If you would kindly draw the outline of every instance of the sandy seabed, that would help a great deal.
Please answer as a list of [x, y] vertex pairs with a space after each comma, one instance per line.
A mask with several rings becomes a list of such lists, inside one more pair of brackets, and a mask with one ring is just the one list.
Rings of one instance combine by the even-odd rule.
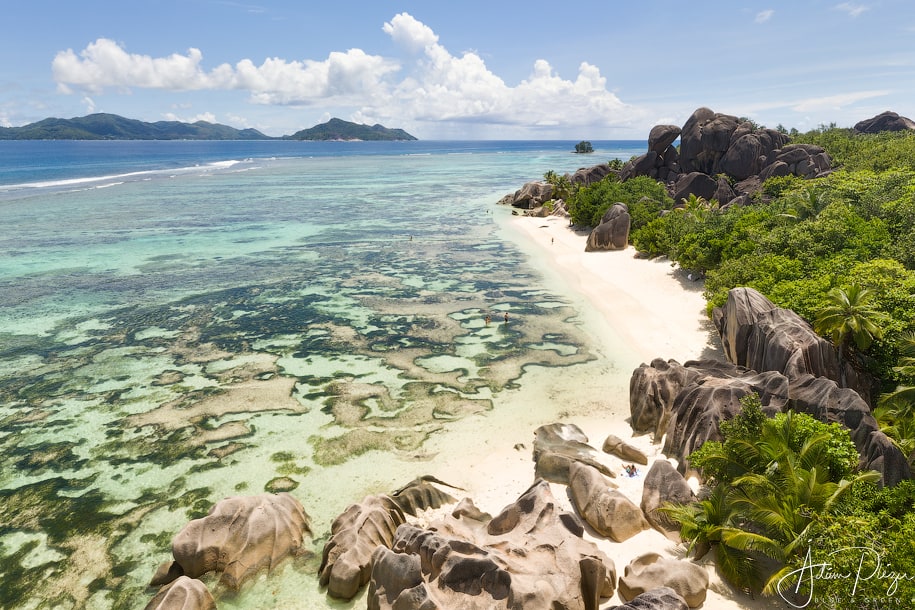
[[[649, 435], [634, 436], [629, 423], [629, 382], [633, 369], [658, 357], [682, 362], [698, 358], [723, 358], [716, 332], [706, 316], [702, 282], [690, 280], [685, 273], [665, 260], [638, 259], [633, 250], [585, 253], [586, 234], [571, 229], [566, 218], [509, 217], [504, 209], [499, 220], [504, 238], [513, 241], [543, 277], [545, 287], [572, 305], [578, 322], [587, 332], [592, 360], [569, 367], [527, 366], [518, 385], [498, 392], [491, 410], [458, 419], [428, 438], [418, 455], [407, 456], [386, 452], [371, 452], [348, 459], [344, 480], [335, 469], [320, 469], [310, 473], [315, 488], [332, 490], [337, 504], [359, 501], [361, 490], [384, 494], [416, 476], [431, 475], [461, 489], [451, 495], [471, 498], [479, 509], [494, 515], [513, 502], [535, 482], [532, 443], [536, 427], [555, 422], [572, 423], [583, 430], [597, 450], [610, 433], [626, 440], [649, 456], [649, 466], [639, 466], [639, 475], [631, 478], [623, 475], [624, 461], [606, 454], [601, 460], [617, 474], [614, 484], [637, 505], [641, 502], [642, 482], [653, 461], [665, 458]], [[276, 608], [328, 607], [365, 608], [365, 587], [350, 603], [332, 600], [312, 582], [303, 589], [293, 569], [270, 577], [262, 575], [257, 586], [237, 602], [222, 599], [219, 606], [249, 608], [258, 598]], [[585, 535], [613, 560], [619, 576], [631, 560], [649, 551], [676, 558], [684, 557], [685, 549], [651, 528], [621, 543], [591, 535], [587, 527]], [[767, 609], [787, 607], [777, 598], [752, 598], [723, 583], [708, 555], [701, 563], [709, 573], [710, 585], [703, 609]], [[574, 513], [564, 485], [551, 484], [554, 497], [564, 509]], [[329, 520], [313, 520], [317, 536], [329, 527]], [[608, 608], [624, 602], [616, 594], [601, 605]], [[525, 320], [512, 317], [508, 324], [523, 324]], [[434, 520], [437, 511], [430, 511], [426, 518]], [[310, 513], [317, 507], [305, 506]]]

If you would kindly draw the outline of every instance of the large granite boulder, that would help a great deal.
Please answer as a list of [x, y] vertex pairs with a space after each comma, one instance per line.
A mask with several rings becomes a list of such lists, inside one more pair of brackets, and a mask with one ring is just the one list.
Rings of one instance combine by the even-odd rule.
[[727, 150], [733, 131], [738, 127], [738, 121], [736, 117], [713, 112], [712, 110], [703, 107], [694, 111], [683, 127], [680, 136], [681, 141], [680, 150], [680, 165], [683, 173], [700, 172], [709, 175], [715, 175], [718, 162]]
[[622, 203], [615, 203], [605, 213], [599, 225], [592, 230], [588, 237], [585, 250], [589, 252], [599, 250], [625, 250], [628, 246], [631, 218], [627, 206]]
[[885, 131], [900, 131], [915, 130], [915, 122], [892, 111], [886, 111], [868, 119], [863, 120], [855, 124], [854, 130], [861, 133], [877, 133]]
[[[831, 161], [823, 149], [807, 145], [790, 145], [788, 136], [776, 130], [757, 127], [752, 123], [702, 107], [696, 110], [680, 130], [670, 125], [658, 125], [649, 133], [648, 152], [633, 159], [624, 166], [619, 175], [622, 181], [638, 176], [648, 176], [666, 183], [671, 195], [677, 203], [692, 194], [710, 200], [715, 199], [723, 206], [735, 199], [748, 198], [758, 192], [765, 178], [792, 174], [806, 178], [813, 178], [830, 171]], [[787, 162], [781, 155], [792, 146], [804, 147], [802, 156]], [[722, 174], [735, 184], [733, 188], [723, 188], [719, 178]], [[680, 151], [671, 145], [678, 134], [680, 138]]]
[[694, 361], [685, 364], [705, 374], [703, 381], [684, 387], [677, 396], [672, 407], [672, 416], [667, 428], [663, 449], [664, 454], [679, 461], [679, 471], [685, 474], [690, 472], [688, 456], [708, 440], [721, 440], [719, 426], [721, 422], [732, 418], [742, 410], [740, 400], [750, 394], [759, 394], [764, 413], [771, 416], [782, 410], [788, 400], [789, 393], [788, 380], [781, 374], [771, 371], [760, 373], [737, 367], [728, 370], [725, 366], [705, 367], [706, 361]]
[[649, 524], [669, 539], [675, 542], [680, 542], [680, 525], [658, 510], [662, 506], [667, 503], [678, 504], [691, 504], [697, 500], [684, 477], [666, 460], [657, 460], [652, 465], [647, 474], [643, 483], [643, 490], [640, 507]]
[[536, 477], [555, 483], [568, 484], [571, 463], [579, 462], [590, 465], [606, 476], [615, 478], [615, 473], [607, 466], [600, 462], [600, 453], [588, 444], [588, 438], [581, 429], [573, 424], [553, 423], [536, 428], [533, 446], [533, 457]]
[[613, 172], [608, 163], [605, 163], [586, 168], [580, 168], [573, 173], [569, 177], [571, 183], [583, 186], [587, 186], [600, 181]]
[[425, 475], [415, 479], [406, 485], [391, 493], [390, 497], [401, 509], [407, 515], [416, 516], [419, 512], [429, 509], [435, 509], [445, 505], [454, 504], [457, 500], [439, 487], [442, 486], [463, 491], [463, 489], [454, 487], [429, 475]]
[[675, 412], [681, 409], [684, 405], [674, 406], [684, 389], [705, 384], [708, 377], [722, 380], [737, 379], [745, 392], [752, 388], [759, 388], [767, 395], [766, 404], [772, 400], [771, 395], [776, 394], [782, 397], [780, 405], [787, 398], [787, 381], [770, 376], [758, 378], [755, 372], [727, 362], [712, 360], [689, 361], [684, 366], [674, 360], [655, 359], [649, 365], [643, 364], [634, 370], [630, 380], [630, 403], [631, 425], [636, 433], [653, 433], [656, 442], [670, 431]]
[[181, 576], [172, 582], [160, 588], [151, 601], [146, 605], [144, 610], [216, 610], [216, 604], [214, 599], [204, 583], [198, 579], [185, 576]]
[[880, 473], [882, 484], [892, 486], [903, 480], [911, 478], [912, 474], [905, 456], [880, 429], [866, 402], [853, 390], [839, 387], [831, 380], [806, 374], [793, 380], [790, 385], [788, 406], [796, 411], [806, 413], [821, 421], [839, 423], [848, 429], [860, 456], [859, 467], [864, 470], [874, 470]]
[[578, 513], [596, 532], [617, 542], [622, 542], [650, 527], [643, 514], [642, 510], [621, 493], [611, 488], [616, 486], [611, 484], [595, 468], [576, 462], [571, 465], [570, 470], [569, 495]]
[[681, 127], [674, 125], [656, 125], [650, 131], [648, 139], [648, 147], [649, 151], [653, 151], [659, 155], [664, 155], [665, 152], [681, 134]]
[[490, 610], [517, 608], [548, 610], [558, 608], [597, 610], [601, 599], [612, 596], [616, 577], [613, 563], [592, 543], [582, 539], [583, 528], [575, 517], [559, 508], [546, 482], [539, 481], [488, 523], [447, 516], [424, 529], [408, 524], [399, 526], [391, 550], [380, 545], [375, 552], [367, 602], [369, 610], [431, 610], [435, 608], [452, 608]]
[[389, 495], [368, 496], [360, 503], [349, 506], [332, 524], [330, 540], [324, 546], [319, 573], [320, 586], [326, 586], [330, 597], [347, 600], [353, 598], [369, 580], [372, 568], [372, 554], [378, 546], [391, 547], [396, 529], [406, 521], [401, 508]]
[[648, 458], [644, 452], [615, 435], [612, 434], [607, 436], [602, 446], [602, 450], [606, 453], [614, 455], [625, 461], [632, 462], [644, 465], [648, 465]]
[[635, 433], [652, 433], [656, 442], [660, 442], [666, 430], [672, 414], [673, 403], [682, 388], [700, 378], [700, 372], [685, 367], [673, 359], [666, 361], [656, 357], [649, 365], [643, 364], [634, 370], [630, 380], [629, 398], [630, 402], [631, 427]]
[[683, 201], [689, 199], [691, 194], [709, 201], [713, 199], [718, 189], [718, 182], [713, 178], [705, 173], [696, 171], [681, 175], [674, 187], [672, 196], [676, 205], [681, 205]]
[[309, 520], [298, 500], [286, 493], [226, 498], [213, 506], [206, 517], [190, 521], [172, 540], [173, 565], [167, 570], [160, 569], [151, 585], [162, 585], [180, 575], [196, 578], [213, 571], [221, 573], [219, 582], [232, 590], [238, 590], [242, 583], [263, 569], [271, 570], [288, 557], [293, 557], [302, 553], [305, 534], [310, 535]]
[[510, 203], [514, 208], [529, 209], [533, 209], [541, 206], [547, 201], [553, 199], [553, 186], [547, 182], [539, 181], [525, 183], [512, 197]]
[[702, 605], [706, 599], [709, 582], [709, 577], [706, 569], [690, 561], [662, 557], [656, 553], [647, 553], [634, 559], [626, 566], [624, 574], [619, 581], [619, 597], [625, 601], [632, 600], [637, 596], [661, 587], [668, 587], [672, 589], [685, 600], [689, 607], [694, 608]]
[[729, 291], [726, 305], [713, 311], [713, 321], [719, 333], [725, 354], [730, 362], [759, 371], [778, 371], [790, 379], [796, 379], [806, 374], [828, 378], [838, 382], [844, 377], [849, 387], [854, 388], [868, 403], [873, 380], [860, 376], [850, 364], [844, 363], [844, 374], [840, 369], [837, 349], [828, 341], [815, 333], [809, 323], [791, 310], [780, 308], [753, 288], [741, 287]]
[[625, 604], [607, 608], [606, 610], [687, 610], [689, 607], [685, 600], [675, 591], [668, 587], [660, 587], [638, 595]]

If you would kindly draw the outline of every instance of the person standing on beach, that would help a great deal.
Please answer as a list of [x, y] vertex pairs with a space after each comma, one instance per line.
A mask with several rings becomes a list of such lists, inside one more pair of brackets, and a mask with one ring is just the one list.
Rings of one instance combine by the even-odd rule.
[[504, 314], [504, 323], [507, 325], [509, 321], [509, 313], [506, 311]]

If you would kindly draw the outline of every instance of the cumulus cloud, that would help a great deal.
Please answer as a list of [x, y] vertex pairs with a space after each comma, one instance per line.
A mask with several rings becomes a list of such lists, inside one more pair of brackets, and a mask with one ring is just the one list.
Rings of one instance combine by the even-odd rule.
[[850, 2], [844, 2], [835, 6], [834, 9], [847, 13], [850, 17], [855, 18], [867, 11], [870, 7]]
[[759, 24], [764, 23], [770, 20], [774, 14], [775, 11], [771, 9], [767, 9], [760, 12], [756, 14], [754, 21]]
[[412, 53], [417, 53], [438, 43], [438, 37], [433, 30], [407, 13], [402, 13], [395, 16], [391, 21], [384, 24], [382, 29], [398, 44]]
[[607, 89], [607, 83], [597, 66], [582, 62], [574, 79], [562, 78], [544, 58], [536, 61], [528, 78], [511, 86], [488, 68], [480, 55], [470, 51], [456, 56], [440, 43], [433, 29], [406, 13], [399, 13], [381, 27], [396, 45], [411, 55], [405, 63], [357, 49], [330, 52], [325, 60], [288, 60], [274, 57], [257, 64], [248, 58], [206, 69], [199, 49], [157, 58], [128, 52], [121, 44], [101, 37], [78, 53], [68, 49], [57, 54], [52, 63], [53, 76], [63, 92], [79, 91], [95, 94], [111, 89], [122, 91], [145, 88], [179, 91], [208, 90], [235, 90], [248, 92], [253, 103], [279, 105], [306, 104], [329, 108], [350, 107], [354, 116], [375, 117], [379, 120], [473, 122], [514, 126], [599, 126], [618, 125], [639, 114]]
[[61, 89], [67, 93], [76, 88], [97, 94], [108, 88], [122, 89], [143, 88], [179, 91], [198, 90], [248, 90], [256, 103], [287, 104], [306, 103], [319, 99], [363, 93], [375, 93], [382, 77], [398, 68], [397, 64], [378, 56], [371, 56], [358, 49], [330, 53], [326, 60], [287, 61], [279, 58], [268, 58], [258, 65], [246, 58], [234, 65], [222, 64], [207, 72], [201, 66], [203, 55], [199, 49], [189, 49], [186, 55], [173, 54], [163, 59], [129, 53], [114, 41], [103, 38], [89, 44], [79, 55], [71, 49], [58, 53], [52, 63], [52, 72]]
[[52, 63], [52, 72], [56, 81], [69, 93], [71, 86], [97, 94], [109, 87], [122, 88], [137, 87], [182, 90], [207, 88], [210, 84], [199, 65], [203, 55], [198, 49], [190, 48], [187, 55], [174, 54], [164, 58], [156, 58], [128, 53], [113, 40], [101, 38], [88, 45], [78, 56], [72, 49], [58, 53]]

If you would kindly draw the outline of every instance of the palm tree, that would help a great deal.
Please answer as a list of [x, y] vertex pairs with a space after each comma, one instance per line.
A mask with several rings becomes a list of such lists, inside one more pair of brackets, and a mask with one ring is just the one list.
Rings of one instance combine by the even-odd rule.
[[790, 210], [778, 216], [789, 218], [798, 221], [802, 221], [815, 218], [827, 207], [828, 202], [823, 193], [817, 194], [816, 189], [810, 186], [791, 193], [788, 199], [791, 206]]
[[689, 458], [706, 474], [713, 473], [711, 493], [706, 500], [687, 506], [667, 506], [662, 510], [681, 525], [681, 536], [698, 558], [710, 549], [715, 549], [718, 567], [723, 577], [735, 585], [772, 594], [784, 576], [792, 571], [790, 565], [807, 551], [812, 530], [819, 516], [831, 512], [840, 498], [858, 481], [878, 479], [876, 472], [853, 474], [857, 454], [849, 438], [844, 452], [834, 445], [838, 437], [822, 424], [811, 429], [809, 416], [789, 412], [759, 421], [760, 412], [756, 399], [742, 401], [745, 411], [722, 425], [723, 442], [707, 442]]
[[813, 329], [822, 336], [829, 336], [838, 350], [841, 387], [847, 386], [843, 360], [852, 343], [860, 350], [867, 350], [875, 339], [882, 337], [882, 330], [879, 325], [885, 317], [883, 313], [872, 307], [873, 294], [867, 289], [855, 284], [845, 290], [835, 287], [826, 296], [828, 303], [817, 312]]

